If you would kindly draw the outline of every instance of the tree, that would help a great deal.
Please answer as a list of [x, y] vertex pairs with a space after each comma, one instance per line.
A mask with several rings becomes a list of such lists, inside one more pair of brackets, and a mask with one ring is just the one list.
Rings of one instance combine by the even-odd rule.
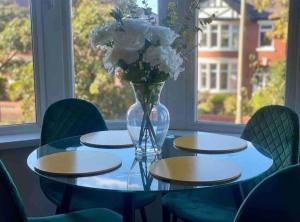
[[[113, 119], [118, 118], [122, 118], [131, 104], [133, 103], [133, 95], [130, 87], [123, 84], [123, 86], [117, 86], [114, 84], [116, 80], [113, 76], [109, 75], [103, 66], [101, 52], [92, 49], [89, 44], [89, 34], [95, 26], [100, 26], [109, 20], [112, 19], [109, 14], [113, 6], [113, 3], [104, 3], [97, 0], [81, 0], [73, 3], [73, 20], [74, 52], [74, 60], [76, 76], [75, 81], [75, 88], [76, 96], [90, 101], [97, 105], [106, 118]], [[125, 0], [121, 3], [124, 4]]]
[[34, 108], [35, 99], [34, 94], [33, 71], [33, 66], [31, 52], [31, 47], [29, 9], [21, 7], [9, 1], [2, 1], [0, 8], [0, 67], [1, 99], [3, 99], [20, 102], [23, 115], [13, 123], [29, 122], [34, 121], [35, 107]]
[[269, 74], [269, 79], [266, 86], [256, 90], [252, 97], [250, 101], [250, 103], [253, 108], [253, 110], [257, 110], [263, 106], [274, 104], [284, 104], [285, 81], [285, 70], [286, 64], [285, 60], [279, 60], [271, 65], [270, 67]]
[[[117, 2], [124, 8], [128, 2], [134, 2], [134, 0], [119, 0], [115, 1], [111, 0], [73, 0], [73, 17], [72, 24], [74, 40], [74, 44], [75, 84], [76, 96], [90, 101], [97, 105], [106, 118], [119, 118], [123, 116], [131, 103], [133, 103], [133, 96], [130, 87], [115, 84], [116, 79], [109, 75], [103, 67], [101, 60], [101, 52], [92, 50], [89, 44], [89, 33], [95, 26], [103, 24], [110, 19], [109, 13], [113, 6], [114, 2]], [[34, 121], [35, 103], [33, 65], [31, 53], [31, 41], [29, 9], [24, 7], [20, 7], [11, 1], [5, 0], [0, 0], [0, 99], [19, 102], [23, 113], [22, 118], [14, 121], [14, 123], [22, 123], [30, 121]]]
[[286, 41], [287, 40], [288, 22], [288, 9], [289, 1], [287, 0], [254, 0], [254, 4], [255, 8], [259, 11], [267, 10], [267, 9], [271, 8], [273, 9], [269, 19], [275, 19], [275, 25], [273, 29], [269, 34], [270, 36], [274, 36], [278, 38], [282, 38]]

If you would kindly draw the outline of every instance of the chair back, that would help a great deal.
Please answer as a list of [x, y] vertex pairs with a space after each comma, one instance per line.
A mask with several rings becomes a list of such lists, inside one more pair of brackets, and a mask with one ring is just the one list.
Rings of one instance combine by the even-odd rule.
[[107, 130], [107, 127], [103, 118], [101, 114], [97, 108], [91, 103], [87, 101], [73, 98], [69, 98], [54, 103], [46, 110], [43, 121], [41, 135], [41, 145], [47, 144], [57, 140], [69, 137], [76, 136], [92, 132], [99, 131]]
[[300, 165], [295, 165], [284, 169], [274, 174], [263, 181], [252, 190], [241, 206], [235, 218], [235, 222], [265, 222], [269, 221], [276, 222], [293, 222], [300, 221], [299, 205], [300, 195]]
[[242, 134], [241, 138], [245, 139], [251, 142], [260, 146], [264, 149], [270, 152], [273, 158], [274, 163], [270, 170], [262, 176], [243, 185], [243, 187], [245, 192], [248, 192], [258, 183], [265, 177], [275, 172], [280, 169], [284, 168], [290, 165], [298, 163], [299, 143], [299, 128], [298, 117], [296, 113], [290, 109], [286, 107], [277, 105], [269, 105], [271, 106], [266, 106], [258, 110], [251, 118], [247, 124]]
[[25, 211], [20, 197], [16, 187], [6, 168], [0, 159], [0, 221], [3, 222], [25, 222], [27, 221]]

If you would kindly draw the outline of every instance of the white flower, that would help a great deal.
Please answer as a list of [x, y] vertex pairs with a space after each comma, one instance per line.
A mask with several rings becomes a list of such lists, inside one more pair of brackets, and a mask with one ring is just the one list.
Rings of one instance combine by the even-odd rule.
[[167, 27], [159, 26], [151, 26], [151, 27], [148, 34], [148, 39], [152, 44], [156, 44], [158, 42], [163, 46], [170, 46], [178, 36], [173, 30]]
[[133, 50], [122, 49], [116, 48], [108, 48], [107, 47], [106, 52], [103, 58], [103, 62], [104, 68], [108, 70], [109, 73], [113, 74], [118, 66], [117, 65], [120, 60], [123, 60], [126, 64], [130, 64], [138, 60], [139, 56], [138, 52]]
[[166, 47], [162, 46], [154, 47], [156, 46], [152, 46], [147, 49], [147, 50], [143, 56], [143, 61], [150, 64], [150, 65], [154, 67], [157, 66], [160, 71], [169, 74], [171, 78], [175, 80], [177, 79], [179, 75], [185, 69], [181, 66], [183, 65], [183, 60], [181, 56], [176, 52], [176, 50], [169, 46]]
[[108, 23], [101, 27], [97, 27], [93, 29], [90, 35], [90, 43], [93, 49], [107, 45], [107, 44], [113, 40], [112, 35], [117, 26], [117, 24], [115, 23]]
[[139, 50], [143, 48], [145, 44], [145, 37], [150, 28], [150, 24], [144, 20], [140, 19], [124, 19], [123, 22], [124, 23], [121, 27], [121, 29], [117, 29], [116, 31], [112, 33], [113, 37], [114, 43], [116, 47], [131, 50]]

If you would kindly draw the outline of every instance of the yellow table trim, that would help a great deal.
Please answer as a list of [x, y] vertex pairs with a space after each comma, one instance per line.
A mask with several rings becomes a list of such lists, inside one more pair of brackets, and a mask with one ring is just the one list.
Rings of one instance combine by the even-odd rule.
[[214, 158], [197, 156], [184, 156], [180, 157], [173, 157], [160, 160], [154, 163], [150, 167], [150, 172], [155, 178], [173, 183], [188, 185], [215, 185], [230, 182], [235, 180], [241, 176], [241, 172], [240, 167], [236, 164], [232, 162], [218, 158]]
[[39, 172], [58, 176], [88, 176], [105, 173], [113, 170], [118, 168], [122, 165], [122, 161], [117, 155], [109, 153], [94, 151], [79, 151], [61, 152], [48, 155], [44, 156], [37, 160], [35, 165], [35, 169]]

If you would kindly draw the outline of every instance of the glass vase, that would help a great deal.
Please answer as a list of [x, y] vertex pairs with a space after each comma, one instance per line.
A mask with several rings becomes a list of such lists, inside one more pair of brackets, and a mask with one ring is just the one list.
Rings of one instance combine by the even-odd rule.
[[164, 105], [160, 103], [160, 97], [161, 91], [164, 85], [164, 82], [157, 83], [130, 83], [134, 91], [136, 102], [131, 106], [127, 112], [127, 128], [136, 149], [136, 156], [140, 156], [143, 157], [152, 155], [156, 155], [161, 153], [161, 149], [167, 134], [169, 127], [170, 119], [168, 109]]

